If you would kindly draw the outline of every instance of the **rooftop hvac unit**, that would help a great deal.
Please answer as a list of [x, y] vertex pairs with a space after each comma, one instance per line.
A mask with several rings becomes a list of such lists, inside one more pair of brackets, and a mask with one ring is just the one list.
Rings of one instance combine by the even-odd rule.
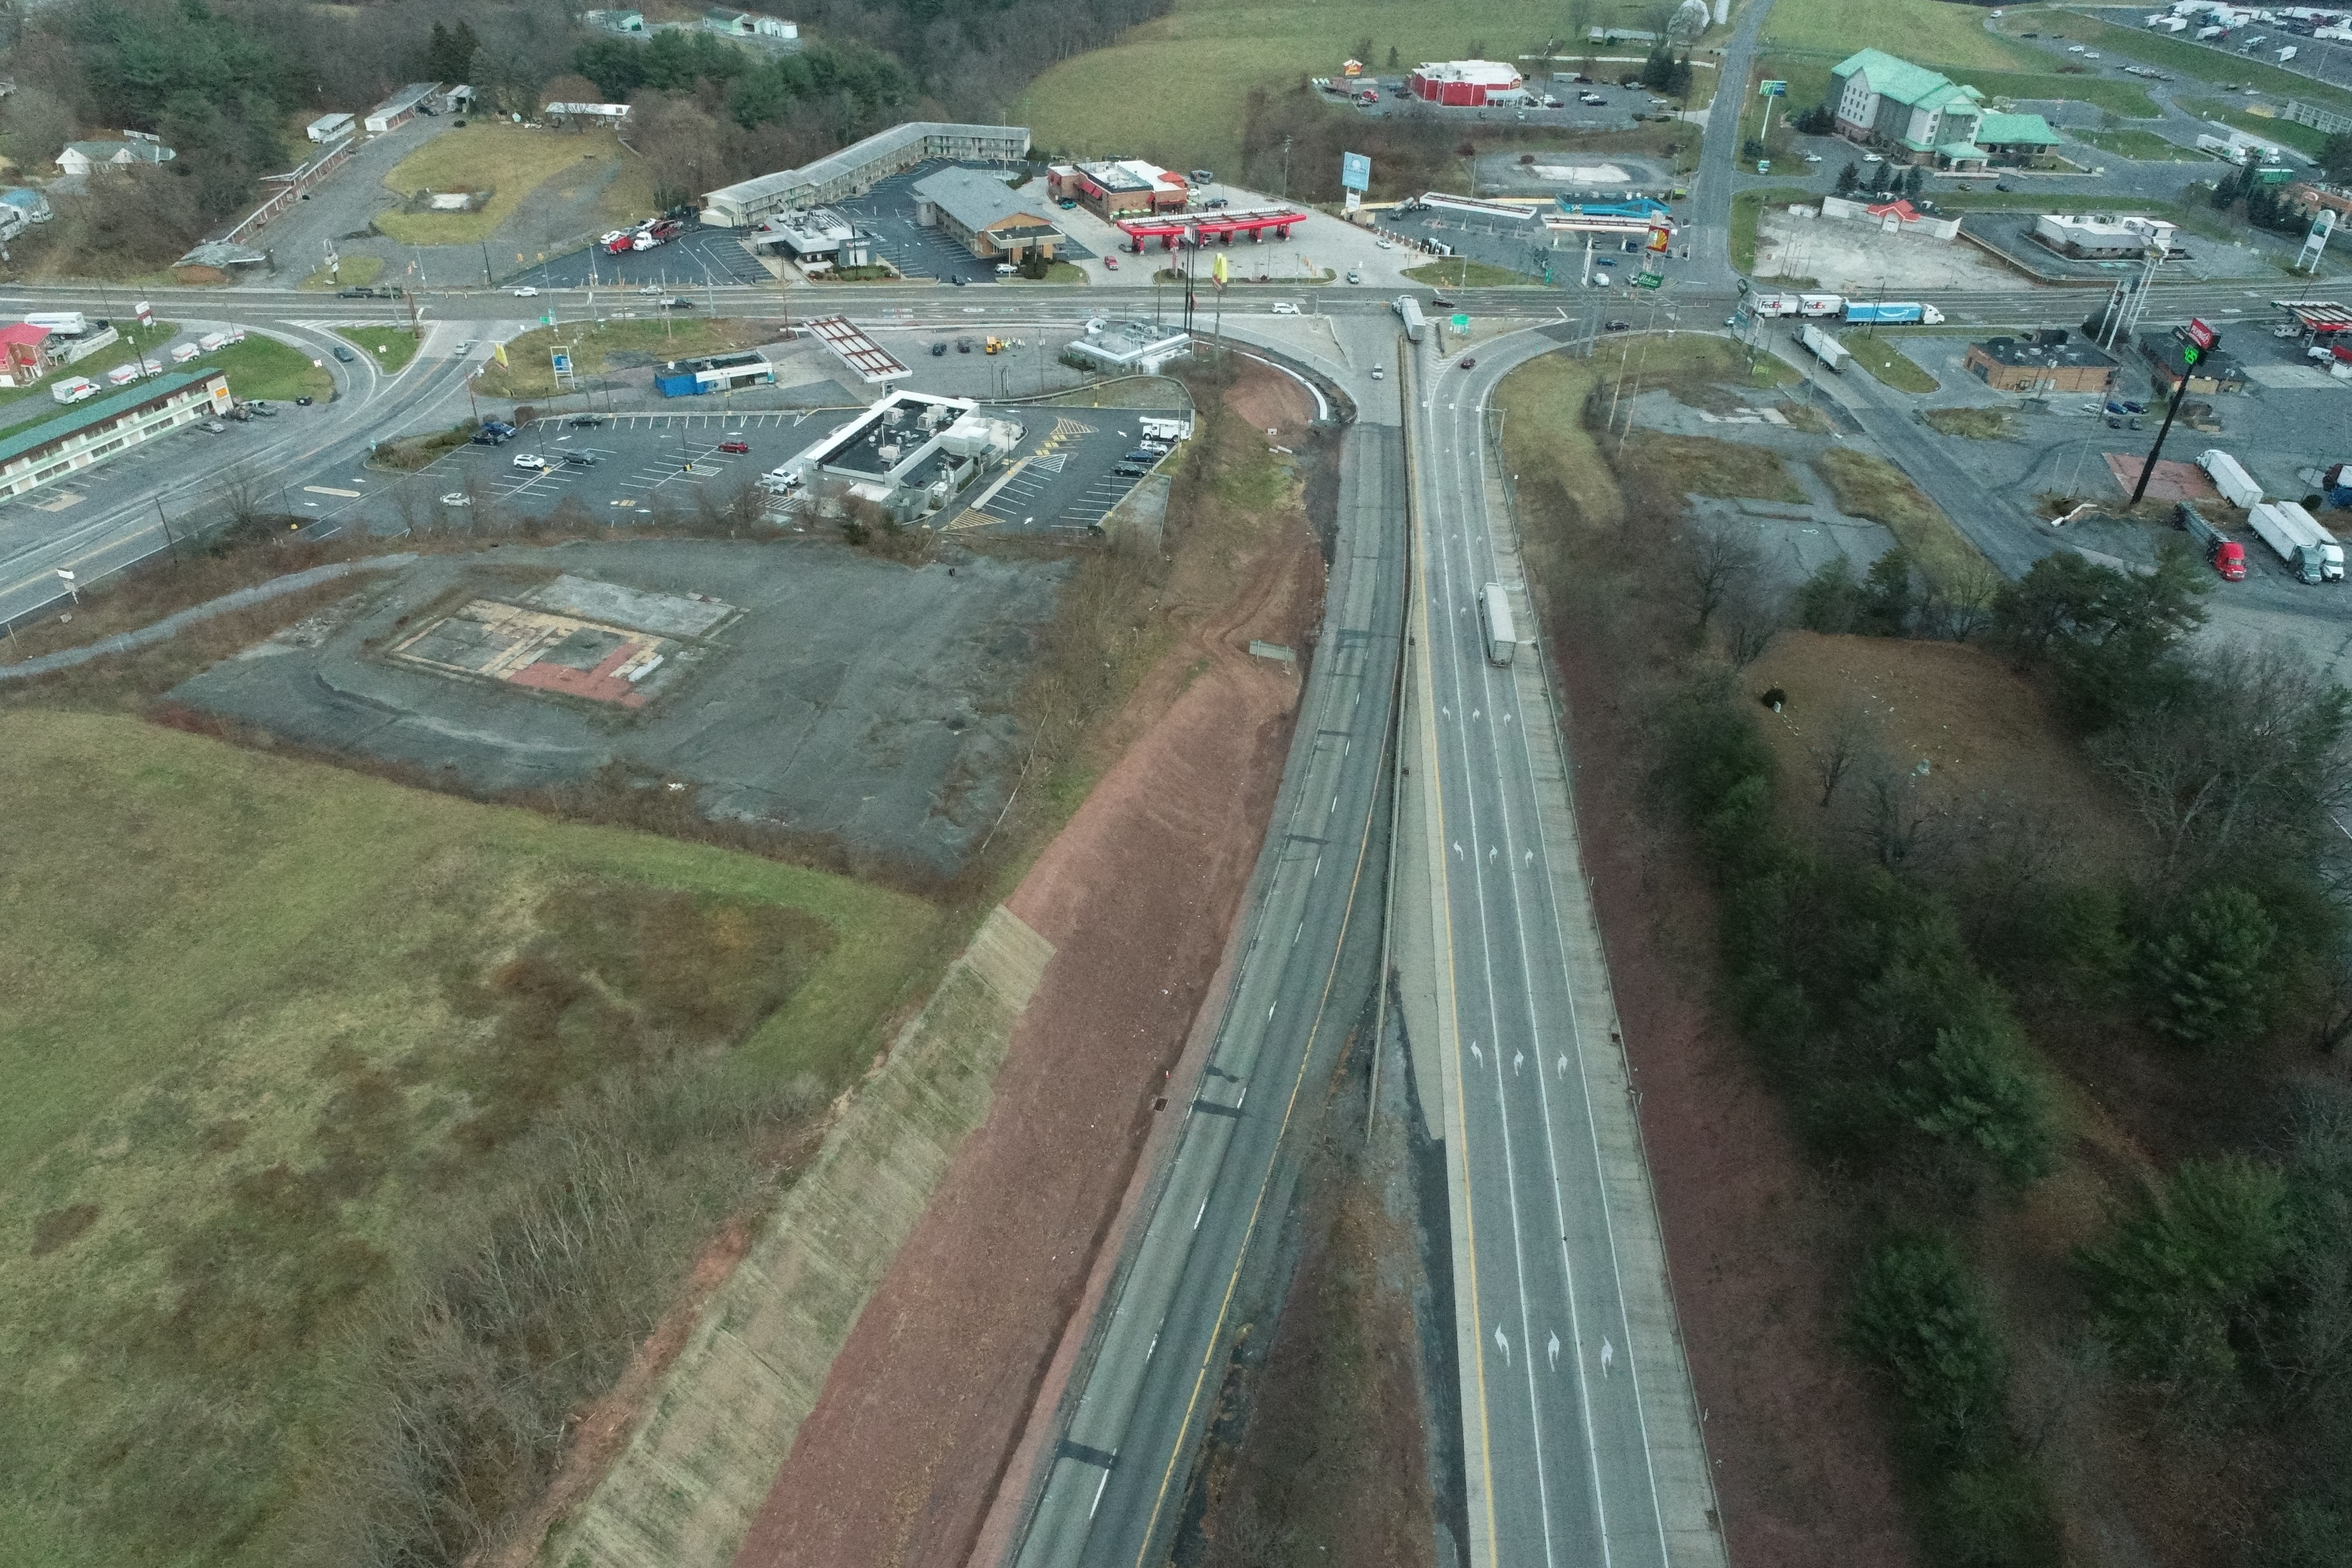
[[877, 450], [877, 456], [883, 462], [895, 464], [901, 454], [901, 448], [896, 442], [881, 445]]
[[892, 427], [898, 426], [904, 419], [905, 408], [900, 405], [893, 405], [884, 409], [882, 417], [884, 425]]

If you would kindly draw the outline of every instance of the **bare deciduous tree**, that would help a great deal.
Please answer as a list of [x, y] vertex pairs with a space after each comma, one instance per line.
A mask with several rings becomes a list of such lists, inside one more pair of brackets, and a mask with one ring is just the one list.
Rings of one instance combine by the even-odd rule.
[[1717, 521], [1689, 524], [1680, 531], [1678, 583], [1683, 600], [1694, 616], [1696, 635], [1703, 637], [1717, 611], [1740, 584], [1751, 582], [1762, 567], [1762, 555], [1750, 537]]
[[1865, 710], [1858, 701], [1849, 700], [1840, 705], [1821, 731], [1818, 738], [1807, 742], [1815, 777], [1822, 788], [1818, 805], [1826, 810], [1842, 783], [1867, 749], [1873, 728]]

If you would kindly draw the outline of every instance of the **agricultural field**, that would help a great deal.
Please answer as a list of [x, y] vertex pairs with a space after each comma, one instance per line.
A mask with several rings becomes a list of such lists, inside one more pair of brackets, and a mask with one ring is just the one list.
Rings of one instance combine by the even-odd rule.
[[[0, 1182], [13, 1197], [0, 1217], [0, 1517], [12, 1563], [50, 1568], [143, 1562], [227, 1564], [415, 1560], [394, 1548], [487, 1516], [541, 1485], [570, 1411], [607, 1385], [713, 1231], [744, 1208], [875, 1048], [878, 1028], [924, 972], [942, 917], [919, 900], [760, 858], [461, 801], [125, 719], [24, 709], [0, 716], [0, 776], [12, 801], [12, 850], [0, 872]], [[459, 1496], [419, 1456], [436, 1447], [465, 1489]]]
[[546, 186], [548, 200], [575, 200], [592, 181], [604, 179], [616, 163], [623, 165], [603, 199], [616, 211], [640, 217], [650, 195], [635, 188], [646, 181], [643, 161], [630, 157], [612, 132], [556, 133], [485, 121], [437, 134], [385, 176], [384, 184], [406, 197], [423, 192], [489, 191], [489, 198], [475, 210], [451, 213], [388, 211], [376, 218], [376, 228], [398, 242], [418, 246], [470, 244], [485, 240], [534, 193]]

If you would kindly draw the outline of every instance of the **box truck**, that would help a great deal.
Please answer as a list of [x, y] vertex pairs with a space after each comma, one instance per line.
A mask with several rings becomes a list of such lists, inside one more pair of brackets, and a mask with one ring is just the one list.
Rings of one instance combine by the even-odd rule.
[[1833, 373], [1842, 373], [1845, 362], [1853, 356], [1829, 331], [1815, 324], [1808, 322], [1800, 330], [1800, 342]]
[[88, 322], [84, 314], [78, 312], [61, 312], [58, 313], [35, 313], [23, 318], [24, 324], [43, 328], [54, 334], [61, 336], [80, 336], [88, 331]]
[[2341, 582], [2345, 574], [2345, 557], [2341, 543], [2298, 503], [2291, 501], [2267, 503], [2273, 508], [2286, 528], [2297, 537], [2305, 549], [2319, 559], [2323, 581]]
[[1507, 593], [1501, 584], [1488, 583], [1482, 588], [1478, 606], [1487, 660], [1495, 666], [1507, 666], [1511, 663], [1517, 643]]
[[2177, 522], [2194, 541], [2205, 559], [2223, 580], [2241, 581], [2246, 576], [2246, 563], [2242, 544], [2208, 522], [2191, 503], [2178, 502]]
[[96, 383], [84, 376], [76, 375], [65, 378], [51, 384], [51, 395], [58, 404], [71, 404], [86, 399], [100, 390]]
[[2268, 502], [2258, 502], [2249, 511], [2249, 521], [2256, 535], [2270, 547], [2294, 575], [2309, 585], [2323, 582], [2323, 563], [2316, 548], [2306, 548], [2299, 533], [2278, 510]]
[[2216, 448], [2200, 453], [2196, 460], [2226, 500], [2235, 506], [2250, 509], [2263, 500], [2263, 491], [2230, 454]]

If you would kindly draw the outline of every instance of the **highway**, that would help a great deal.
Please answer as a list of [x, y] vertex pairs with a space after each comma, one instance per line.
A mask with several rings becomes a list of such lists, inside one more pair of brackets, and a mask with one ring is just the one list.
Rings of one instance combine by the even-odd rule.
[[[1410, 422], [1421, 626], [1410, 677], [1427, 699], [1403, 752], [1437, 787], [1423, 812], [1434, 854], [1440, 1047], [1456, 1258], [1455, 1297], [1474, 1564], [1660, 1568], [1725, 1561], [1674, 1311], [1596, 924], [1585, 892], [1561, 734], [1483, 427], [1485, 403], [1505, 374], [1558, 344], [1526, 331], [1481, 345], [1475, 371], [1417, 363]], [[1476, 598], [1490, 581], [1514, 590], [1524, 648], [1507, 668], [1489, 662]]]
[[[1386, 776], [1403, 608], [1402, 464], [1393, 383], [1373, 383], [1325, 365], [1365, 398], [1341, 453], [1339, 544], [1282, 790], [1245, 906], [1244, 950], [1217, 1036], [1176, 1147], [1095, 1322], [1062, 1409], [1038, 1415], [1059, 1424], [1059, 1441], [1013, 1554], [1019, 1568], [1132, 1568], [1163, 1562], [1237, 1329], [1260, 1309], [1271, 1245], [1286, 1210], [1291, 1162], [1283, 1159], [1285, 1131], [1312, 1113], [1339, 1044], [1370, 999], [1378, 965], [1384, 863], [1373, 842], [1387, 830]], [[1388, 356], [1386, 326], [1366, 331], [1367, 351]]]

